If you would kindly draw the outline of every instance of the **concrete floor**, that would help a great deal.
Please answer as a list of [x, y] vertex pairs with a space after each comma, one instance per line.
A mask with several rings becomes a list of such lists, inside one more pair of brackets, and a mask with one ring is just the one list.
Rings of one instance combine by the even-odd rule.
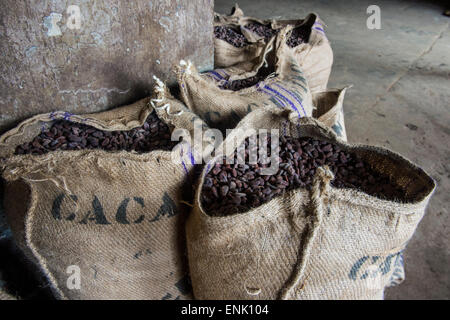
[[[349, 141], [383, 146], [400, 153], [420, 165], [437, 181], [438, 187], [431, 201], [426, 214], [405, 251], [406, 279], [401, 285], [387, 290], [386, 299], [450, 299], [450, 293], [450, 221], [448, 205], [450, 201], [449, 189], [450, 183], [450, 27], [450, 18], [442, 15], [445, 6], [433, 1], [375, 1], [357, 0], [350, 1], [272, 0], [240, 0], [239, 4], [246, 15], [264, 18], [298, 18], [315, 11], [328, 25], [326, 30], [334, 52], [334, 65], [328, 87], [340, 87], [350, 84], [355, 85], [348, 91], [345, 101], [345, 117]], [[381, 8], [381, 30], [369, 30], [366, 26], [366, 7], [375, 3]], [[215, 0], [215, 11], [228, 14], [234, 1]]]

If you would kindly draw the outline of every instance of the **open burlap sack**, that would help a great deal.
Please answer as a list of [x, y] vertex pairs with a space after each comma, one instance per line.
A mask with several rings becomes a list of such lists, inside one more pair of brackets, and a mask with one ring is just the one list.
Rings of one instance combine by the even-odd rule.
[[326, 89], [333, 62], [333, 53], [328, 39], [324, 31], [325, 25], [318, 15], [311, 13], [305, 19], [297, 20], [270, 20], [262, 21], [257, 19], [245, 17], [240, 18], [239, 23], [241, 26], [241, 31], [250, 42], [263, 41], [263, 38], [245, 27], [248, 23], [258, 23], [270, 25], [273, 30], [278, 30], [278, 36], [282, 36], [286, 32], [285, 41], [287, 41], [295, 29], [302, 30], [306, 37], [306, 41], [292, 48], [295, 57], [299, 65], [304, 72], [310, 88], [311, 92], [323, 91]]
[[[311, 116], [313, 110], [311, 94], [302, 70], [298, 65], [292, 53], [283, 41], [284, 37], [278, 37], [277, 39], [273, 38], [266, 47], [263, 58], [259, 63], [260, 67], [257, 71], [243, 72], [242, 65], [200, 74], [191, 63], [182, 61], [177, 71], [181, 97], [186, 106], [200, 116], [210, 127], [224, 129], [232, 128], [250, 111], [259, 107], [274, 106], [294, 110], [298, 117]], [[221, 88], [225, 83], [250, 77], [257, 74], [265, 77], [255, 85], [236, 91]]]
[[[243, 47], [236, 47], [224, 40], [214, 37], [214, 62], [215, 68], [228, 67], [239, 63], [251, 61], [261, 56], [266, 44], [264, 40], [252, 42]], [[214, 26], [225, 26], [233, 29], [238, 32], [240, 32], [240, 27], [239, 20], [243, 15], [243, 13], [236, 3], [230, 15], [224, 15], [216, 13], [214, 15]]]
[[154, 99], [146, 98], [128, 106], [101, 113], [81, 115], [74, 115], [63, 112], [38, 115], [21, 123], [15, 128], [0, 137], [3, 178], [7, 181], [5, 189], [5, 211], [16, 241], [25, 252], [44, 272], [59, 299], [183, 299], [191, 297], [185, 253], [184, 224], [186, 209], [181, 202], [183, 195], [189, 192], [190, 174], [194, 165], [180, 154], [178, 163], [172, 161], [172, 152], [158, 150], [141, 154], [123, 151], [112, 152], [100, 150], [55, 151], [42, 155], [14, 155], [15, 146], [29, 141], [39, 133], [42, 127], [51, 124], [54, 120], [63, 119], [92, 126], [105, 131], [128, 130], [142, 125], [154, 108], [160, 118], [172, 128], [194, 129], [194, 121], [197, 117], [180, 102], [174, 99], [163, 84], [159, 83]]
[[[241, 10], [242, 14], [233, 19], [238, 21], [233, 23], [239, 25], [241, 33], [242, 33], [250, 43], [262, 40], [269, 40], [245, 27], [250, 24], [258, 24], [265, 25], [271, 27], [275, 20], [267, 19], [260, 19], [252, 17], [245, 16]], [[282, 26], [276, 24], [274, 30], [279, 30]], [[298, 24], [300, 20], [296, 20], [293, 22]]]
[[259, 62], [263, 56], [267, 45], [266, 41], [260, 40], [240, 48], [236, 47], [221, 39], [214, 38], [214, 54], [215, 68], [225, 68], [238, 65], [240, 67], [234, 70], [235, 73], [239, 74], [258, 70], [260, 66]]
[[[312, 118], [299, 118], [286, 110], [278, 110], [277, 114], [259, 108], [246, 116], [237, 128], [269, 129], [280, 127], [280, 123], [288, 122], [285, 127], [286, 135], [295, 137], [308, 136], [332, 142], [344, 149], [358, 154], [376, 171], [387, 174], [393, 183], [404, 190], [406, 202], [383, 200], [354, 189], [337, 189], [331, 186], [332, 174], [326, 167], [318, 168], [311, 190], [298, 189], [287, 192], [258, 207], [243, 213], [220, 217], [205, 212], [200, 201], [203, 179], [199, 181], [193, 209], [187, 221], [187, 239], [189, 264], [195, 299], [382, 299], [384, 287], [391, 284], [398, 274], [399, 257], [423, 216], [428, 202], [435, 187], [434, 181], [420, 168], [401, 156], [384, 148], [361, 145], [351, 145], [339, 140], [331, 130]], [[236, 139], [238, 145], [248, 136], [235, 129], [225, 140]], [[205, 168], [202, 177], [223, 157], [219, 154]], [[226, 150], [225, 155], [231, 155], [234, 150]]]
[[343, 103], [344, 97], [346, 90], [350, 87], [346, 87], [341, 89], [329, 89], [325, 91], [321, 92], [317, 92], [312, 94], [312, 98], [313, 104], [315, 108], [313, 111], [313, 117], [319, 120], [320, 122], [329, 127], [334, 131], [339, 138], [345, 141], [347, 140], [344, 118], [344, 112]]
[[259, 57], [262, 53], [264, 49], [265, 45], [264, 41], [260, 41], [253, 43], [247, 45], [241, 48], [236, 47], [221, 39], [214, 38], [214, 59], [216, 68], [227, 67], [240, 63], [253, 60]]
[[[314, 13], [308, 15], [305, 19], [283, 20], [272, 20], [268, 19], [264, 20], [245, 16], [240, 8], [235, 6], [232, 10], [233, 14], [228, 16], [217, 14], [215, 16], [215, 26], [225, 26], [240, 30], [250, 44], [240, 48], [237, 48], [223, 40], [215, 38], [215, 68], [226, 68], [246, 61], [250, 61], [263, 54], [263, 44], [270, 40], [264, 38], [245, 27], [250, 23], [257, 23], [269, 26], [280, 33], [287, 32], [289, 37], [294, 29], [303, 30], [307, 37], [306, 41], [292, 48], [298, 63], [304, 72], [309, 84], [311, 92], [324, 91], [327, 85], [333, 62], [333, 53], [328, 39], [325, 33], [325, 23]], [[283, 31], [283, 27], [288, 29]]]

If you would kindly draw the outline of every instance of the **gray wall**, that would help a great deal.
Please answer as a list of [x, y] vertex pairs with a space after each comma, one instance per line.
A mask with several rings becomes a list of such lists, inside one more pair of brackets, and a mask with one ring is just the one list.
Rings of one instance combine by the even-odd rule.
[[[39, 113], [60, 110], [76, 113], [99, 111], [130, 103], [151, 93], [154, 74], [172, 83], [176, 79], [170, 69], [182, 58], [192, 59], [201, 69], [210, 69], [213, 64], [212, 23], [213, 0], [183, 1], [179, 0], [127, 1], [112, 0], [44, 1], [28, 1], [2, 0], [0, 4], [0, 118], [0, 133], [19, 121]], [[74, 10], [68, 13], [69, 5], [78, 5], [82, 24], [77, 28]]]

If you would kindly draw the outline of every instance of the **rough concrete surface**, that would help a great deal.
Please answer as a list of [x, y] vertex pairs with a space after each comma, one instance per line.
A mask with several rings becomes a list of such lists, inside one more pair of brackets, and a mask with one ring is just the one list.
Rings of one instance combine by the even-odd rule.
[[[405, 252], [406, 280], [400, 285], [386, 290], [386, 299], [450, 299], [450, 221], [448, 205], [450, 201], [449, 189], [450, 183], [450, 18], [443, 15], [445, 5], [432, 1], [378, 1], [355, 0], [348, 1], [274, 0], [257, 1], [241, 0], [239, 4], [246, 15], [264, 18], [294, 18], [303, 17], [310, 12], [317, 12], [327, 25], [326, 31], [334, 52], [334, 65], [328, 87], [341, 87], [348, 84], [355, 85], [347, 93], [344, 104], [346, 125], [349, 141], [384, 146], [403, 155], [422, 166], [437, 182], [438, 186], [425, 215]], [[369, 16], [366, 12], [368, 5], [377, 4], [381, 12], [381, 30], [369, 30], [365, 24]], [[229, 13], [234, 1], [215, 0], [215, 11], [222, 13]]]
[[175, 76], [171, 69], [182, 59], [190, 59], [199, 64], [201, 69], [209, 69], [213, 64], [212, 14], [213, 6], [211, 0], [197, 0], [193, 3], [179, 0], [135, 1], [102, 0], [92, 1], [26, 1], [2, 0], [0, 7], [0, 132], [11, 127], [18, 121], [39, 113], [62, 110], [74, 113], [86, 113], [104, 110], [133, 102], [150, 94], [154, 83], [152, 76], [156, 75], [164, 80], [175, 82]]
[[[0, 134], [26, 118], [41, 113], [60, 110], [76, 113], [87, 113], [105, 110], [134, 102], [152, 93], [154, 74], [170, 84], [175, 84], [175, 74], [171, 71], [181, 58], [194, 61], [202, 71], [213, 67], [213, 0], [184, 1], [180, 0], [145, 0], [123, 1], [116, 0], [42, 1], [26, 1], [4, 0], [0, 2]], [[44, 296], [40, 290], [34, 292], [33, 283], [25, 275], [31, 267], [22, 265], [23, 260], [16, 256], [17, 249], [12, 246], [11, 233], [7, 225], [0, 200], [0, 287], [10, 284], [9, 292], [26, 298]], [[0, 199], [3, 198], [2, 181], [0, 181]]]

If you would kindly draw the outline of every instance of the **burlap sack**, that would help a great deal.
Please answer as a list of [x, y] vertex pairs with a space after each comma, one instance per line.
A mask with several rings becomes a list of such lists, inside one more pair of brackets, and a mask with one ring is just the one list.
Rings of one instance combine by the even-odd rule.
[[[240, 63], [254, 60], [261, 56], [266, 44], [264, 40], [260, 41], [256, 41], [240, 48], [236, 47], [221, 39], [214, 37], [214, 64], [215, 68], [228, 67]], [[243, 13], [236, 3], [230, 15], [224, 15], [216, 13], [214, 15], [214, 26], [223, 26], [230, 27], [240, 33], [240, 27], [239, 20], [243, 15]]]
[[242, 48], [237, 48], [223, 40], [215, 38], [215, 68], [226, 68], [243, 62], [252, 60], [262, 54], [263, 45], [266, 41], [264, 38], [244, 27], [250, 23], [257, 23], [269, 25], [280, 33], [283, 33], [282, 29], [287, 28], [285, 32], [291, 33], [294, 28], [306, 28], [308, 36], [307, 41], [291, 49], [293, 51], [298, 63], [304, 72], [309, 84], [311, 92], [324, 91], [327, 85], [333, 62], [333, 53], [329, 42], [324, 31], [325, 25], [321, 19], [315, 14], [309, 14], [305, 19], [289, 20], [262, 20], [255, 18], [245, 16], [240, 8], [236, 6], [233, 10], [233, 14], [228, 16], [225, 15], [215, 14], [215, 25], [227, 26], [235, 29], [239, 28], [241, 32], [250, 43]]
[[343, 103], [344, 97], [346, 90], [350, 87], [346, 87], [342, 89], [329, 89], [326, 91], [313, 93], [312, 98], [313, 104], [315, 108], [313, 111], [313, 117], [319, 120], [320, 122], [329, 127], [334, 131], [338, 138], [347, 141], [346, 129], [345, 128]]
[[[39, 156], [33, 155], [14, 155], [15, 146], [31, 140], [42, 128], [57, 119], [64, 119], [92, 126], [105, 131], [126, 130], [141, 126], [154, 107], [160, 118], [172, 128], [184, 128], [193, 130], [195, 116], [180, 102], [172, 98], [164, 85], [160, 82], [154, 99], [146, 98], [128, 106], [97, 114], [76, 115], [60, 112], [39, 115], [25, 121], [0, 137], [3, 177], [7, 182], [5, 189], [5, 211], [16, 241], [30, 258], [34, 260], [46, 275], [58, 298], [67, 299], [183, 299], [191, 297], [189, 281], [185, 258], [184, 222], [186, 209], [181, 202], [183, 195], [189, 192], [189, 175], [194, 165], [184, 156], [180, 156], [180, 163], [174, 163], [171, 158], [172, 152], [159, 150], [140, 154], [124, 151], [110, 152], [102, 150], [56, 151]], [[80, 289], [76, 287], [79, 278]]]
[[215, 68], [224, 68], [232, 66], [241, 63], [254, 60], [261, 56], [263, 52], [266, 45], [265, 41], [258, 41], [254, 43], [249, 44], [241, 48], [236, 47], [221, 39], [214, 38], [214, 62]]
[[[390, 285], [400, 255], [424, 214], [426, 206], [435, 187], [433, 180], [421, 169], [403, 157], [383, 148], [360, 145], [351, 145], [338, 140], [333, 132], [312, 118], [299, 118], [294, 114], [286, 115], [286, 109], [275, 115], [259, 108], [243, 119], [237, 128], [277, 128], [287, 120], [286, 134], [294, 137], [310, 136], [336, 143], [343, 149], [357, 153], [377, 171], [388, 174], [394, 183], [403, 188], [408, 201], [400, 202], [383, 200], [354, 189], [337, 189], [331, 186], [332, 173], [327, 168], [319, 168], [310, 191], [299, 189], [287, 192], [265, 204], [244, 213], [221, 217], [209, 216], [203, 209], [199, 199], [204, 181], [200, 180], [193, 209], [187, 221], [187, 239], [189, 264], [195, 299], [381, 299], [385, 285]], [[241, 143], [247, 136], [235, 129], [224, 142], [232, 138]], [[202, 177], [206, 175], [208, 168], [212, 168], [215, 161], [223, 158], [219, 155], [205, 167]], [[227, 150], [229, 156], [234, 150]]]
[[217, 13], [218, 12], [214, 12], [214, 24], [217, 25], [225, 25], [231, 23], [235, 23], [235, 24], [239, 23], [239, 18], [244, 16], [244, 14], [242, 10], [237, 3], [232, 7], [230, 14], [229, 15]]
[[[292, 28], [301, 28], [306, 25], [310, 31], [310, 33], [308, 41], [297, 46], [292, 49], [299, 65], [304, 71], [306, 79], [307, 79], [311, 92], [316, 92], [323, 91], [326, 89], [333, 62], [333, 52], [324, 30], [324, 24], [316, 14], [310, 14], [300, 25], [287, 27], [288, 33], [292, 32]], [[274, 23], [281, 26], [283, 26], [283, 21]]]
[[[234, 67], [199, 74], [194, 66], [189, 62], [182, 61], [177, 71], [181, 97], [186, 106], [201, 117], [210, 127], [224, 129], [232, 128], [250, 111], [259, 107], [274, 106], [294, 110], [298, 117], [311, 116], [313, 110], [311, 94], [302, 70], [298, 65], [292, 53], [284, 42], [284, 35], [271, 40], [266, 47], [263, 58], [258, 62], [259, 68], [251, 72], [244, 72], [241, 64]], [[221, 89], [222, 84], [230, 81], [248, 78], [256, 74], [264, 75], [264, 79], [253, 86], [236, 91]]]
[[328, 39], [324, 31], [325, 25], [318, 15], [311, 13], [305, 19], [299, 20], [269, 20], [263, 21], [253, 18], [244, 17], [240, 18], [239, 23], [241, 26], [241, 31], [250, 42], [261, 41], [264, 39], [244, 26], [250, 23], [256, 22], [264, 24], [269, 24], [274, 29], [279, 31], [279, 36], [286, 32], [286, 40], [289, 38], [294, 29], [298, 28], [300, 29], [304, 28], [308, 36], [308, 40], [290, 49], [294, 51], [294, 55], [303, 71], [310, 87], [311, 92], [323, 91], [326, 89], [333, 62], [333, 53]]
[[[249, 42], [255, 42], [261, 40], [265, 41], [265, 37], [261, 36], [247, 28], [245, 27], [249, 24], [253, 24], [253, 23], [265, 25], [272, 27], [273, 24], [275, 20], [265, 19], [260, 19], [252, 17], [245, 16], [241, 10], [242, 14], [237, 17], [237, 21], [236, 24], [239, 25], [241, 33], [244, 35]], [[276, 25], [273, 29], [278, 30], [284, 26]], [[298, 24], [300, 20], [295, 20], [295, 23]]]
[[237, 48], [225, 41], [214, 37], [215, 68], [229, 68], [233, 66], [238, 66], [238, 68], [227, 72], [232, 72], [238, 75], [245, 74], [249, 72], [254, 72], [258, 70], [261, 64], [260, 62], [268, 45], [265, 41], [261, 40], [241, 48]]

